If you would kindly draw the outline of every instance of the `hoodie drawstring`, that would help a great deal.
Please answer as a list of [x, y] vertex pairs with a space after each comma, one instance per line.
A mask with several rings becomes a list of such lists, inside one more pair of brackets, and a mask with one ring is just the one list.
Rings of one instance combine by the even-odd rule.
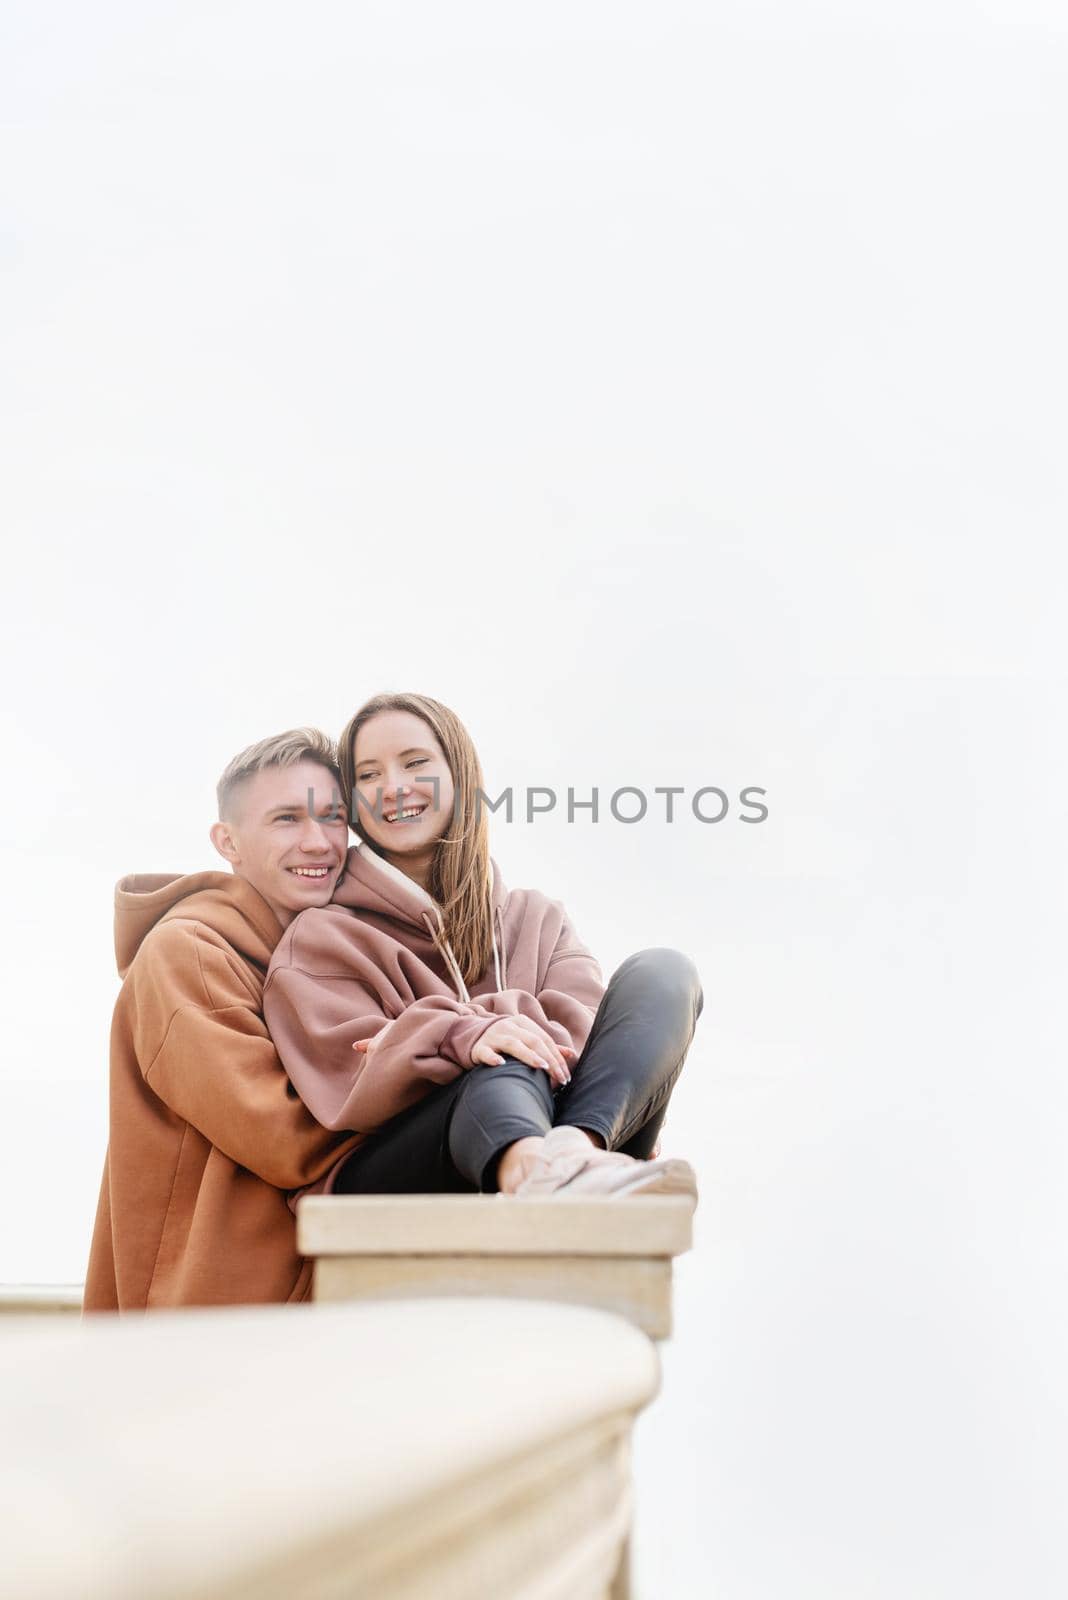
[[[498, 992], [503, 992], [507, 983], [507, 964], [503, 934], [503, 920], [501, 908], [499, 905], [495, 910], [494, 920], [495, 928], [494, 953], [496, 978], [498, 988]], [[500, 954], [498, 959], [498, 945]]]
[[457, 989], [458, 997], [462, 1003], [470, 1003], [470, 998], [460, 969], [450, 945], [444, 935], [443, 931], [435, 930], [430, 913], [424, 913], [423, 920], [435, 944], [443, 956], [450, 971]]
[[[457, 989], [458, 996], [462, 1003], [470, 1003], [470, 997], [454, 954], [441, 926], [435, 930], [432, 915], [426, 911], [423, 915], [423, 922], [447, 964]], [[498, 994], [504, 991], [506, 978], [506, 965], [500, 907], [494, 912], [493, 951], [495, 979]]]

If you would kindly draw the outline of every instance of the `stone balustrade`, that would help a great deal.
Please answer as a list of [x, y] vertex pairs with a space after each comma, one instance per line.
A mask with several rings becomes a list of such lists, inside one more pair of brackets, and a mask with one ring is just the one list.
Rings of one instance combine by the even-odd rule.
[[83, 1284], [50, 1285], [46, 1284], [0, 1284], [0, 1334], [18, 1327], [22, 1318], [29, 1316], [39, 1317], [46, 1316], [74, 1317], [80, 1315], [83, 1297]]
[[627, 1318], [652, 1338], [665, 1339], [671, 1333], [673, 1257], [691, 1248], [693, 1206], [689, 1198], [668, 1196], [563, 1198], [559, 1196], [531, 1198], [500, 1194], [394, 1194], [378, 1195], [305, 1196], [297, 1205], [298, 1250], [315, 1261], [312, 1295], [318, 1303], [368, 1299], [393, 1299], [434, 1294], [525, 1298], [599, 1307]]
[[409, 1600], [620, 1600], [629, 1593], [625, 1548], [631, 1520], [630, 1434], [634, 1418], [659, 1390], [659, 1361], [650, 1340], [621, 1317], [591, 1308], [532, 1300], [481, 1298], [438, 1297], [342, 1304], [155, 1312], [147, 1316], [24, 1317], [0, 1343], [0, 1479], [5, 1517], [0, 1590], [24, 1600]]

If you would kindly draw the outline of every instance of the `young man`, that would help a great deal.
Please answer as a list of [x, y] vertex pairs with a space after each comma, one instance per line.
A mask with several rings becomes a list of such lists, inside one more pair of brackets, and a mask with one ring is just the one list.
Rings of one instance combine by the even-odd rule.
[[178, 876], [136, 876], [121, 880], [116, 891], [115, 949], [122, 985], [112, 1023], [109, 1139], [85, 1285], [83, 1311], [137, 1311], [165, 1307], [304, 1301], [310, 1297], [312, 1263], [296, 1253], [294, 1215], [285, 1192], [316, 1184], [359, 1143], [358, 1136], [326, 1130], [309, 1114], [288, 1080], [262, 1019], [262, 990], [270, 957], [287, 924], [303, 909], [327, 905], [345, 861], [348, 834], [333, 743], [317, 729], [302, 728], [262, 741], [233, 758], [218, 784], [219, 819], [210, 831], [211, 842], [233, 870]]

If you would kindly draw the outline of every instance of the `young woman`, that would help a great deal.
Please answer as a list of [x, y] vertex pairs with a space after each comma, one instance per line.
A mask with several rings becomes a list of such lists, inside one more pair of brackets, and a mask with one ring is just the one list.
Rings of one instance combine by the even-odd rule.
[[578, 938], [561, 904], [533, 890], [507, 890], [489, 853], [483, 774], [472, 740], [456, 715], [437, 701], [415, 694], [381, 694], [360, 708], [340, 737], [341, 796], [358, 835], [329, 906], [305, 910], [291, 922], [271, 961], [264, 996], [265, 1018], [294, 1088], [326, 1128], [360, 1132], [364, 1139], [307, 1192], [469, 1192], [577, 1196], [697, 1193], [693, 1170], [686, 1161], [657, 1159], [656, 1138], [703, 1005], [698, 975], [690, 959], [674, 949], [644, 949], [623, 962], [606, 986], [598, 963]]

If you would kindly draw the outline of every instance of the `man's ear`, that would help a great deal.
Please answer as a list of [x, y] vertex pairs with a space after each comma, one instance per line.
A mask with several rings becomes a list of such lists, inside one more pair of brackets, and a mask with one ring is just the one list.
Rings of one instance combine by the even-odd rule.
[[218, 820], [210, 829], [209, 836], [214, 847], [233, 867], [240, 859], [238, 847], [232, 832], [231, 825]]

